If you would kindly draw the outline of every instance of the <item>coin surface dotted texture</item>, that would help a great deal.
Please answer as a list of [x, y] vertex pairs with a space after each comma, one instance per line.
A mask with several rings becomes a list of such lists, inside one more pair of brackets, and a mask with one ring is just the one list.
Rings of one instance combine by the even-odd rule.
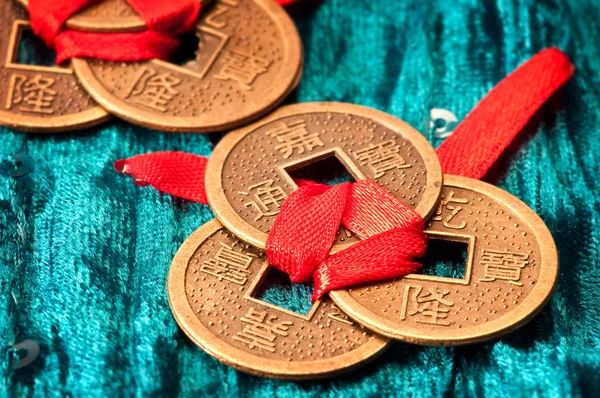
[[[97, 32], [113, 32], [133, 32], [142, 31], [147, 29], [146, 24], [129, 4], [126, 0], [103, 0], [91, 4], [78, 12], [66, 21], [66, 28], [82, 31]], [[16, 0], [26, 8], [30, 0]], [[205, 6], [212, 1], [201, 1], [202, 6]]]
[[206, 13], [202, 13], [195, 32], [199, 39], [199, 48], [191, 61], [179, 65], [159, 60], [126, 63], [77, 58], [73, 60], [73, 67], [82, 83], [94, 98], [108, 110], [126, 120], [146, 127], [173, 132], [205, 132], [222, 131], [242, 125], [272, 110], [296, 87], [302, 74], [303, 60], [302, 45], [295, 25], [283, 9], [271, 0], [218, 0]]
[[[372, 179], [413, 208], [424, 218], [433, 212], [442, 187], [441, 167], [433, 149], [423, 136], [403, 121], [377, 110], [357, 105], [337, 103], [306, 103], [282, 107], [264, 119], [227, 135], [219, 142], [209, 160], [206, 175], [207, 198], [213, 211], [226, 228], [248, 243], [264, 249], [268, 234], [284, 200], [297, 188], [292, 175], [312, 167], [319, 171], [325, 171], [331, 166], [320, 162], [337, 161], [355, 180]], [[336, 251], [359, 240], [343, 228], [339, 230], [336, 240]]]
[[220, 361], [244, 372], [264, 377], [288, 379], [310, 379], [329, 376], [352, 369], [381, 353], [388, 344], [388, 340], [376, 335], [349, 319], [327, 298], [313, 304], [309, 312], [305, 315], [287, 310], [256, 298], [258, 292], [270, 268], [263, 252], [240, 241], [229, 232], [217, 221], [213, 220], [195, 231], [183, 244], [175, 256], [168, 277], [168, 295], [171, 308], [176, 320], [188, 337], [208, 353]]
[[0, 0], [0, 35], [6, 40], [0, 40], [0, 125], [21, 130], [40, 132], [59, 132], [90, 127], [109, 119], [110, 115], [94, 101], [79, 83], [77, 78], [70, 67], [44, 66], [19, 63], [19, 53], [24, 32], [31, 29], [26, 10], [11, 0]]
[[558, 272], [557, 250], [550, 232], [537, 214], [517, 198], [498, 188], [484, 182], [445, 174], [441, 200], [436, 211], [426, 224], [426, 231], [430, 240], [440, 240], [466, 246], [466, 268], [462, 278], [412, 274], [403, 278], [329, 293], [336, 304], [358, 322], [387, 337], [425, 345], [458, 345], [489, 340], [516, 329], [533, 317], [548, 300], [556, 283]]

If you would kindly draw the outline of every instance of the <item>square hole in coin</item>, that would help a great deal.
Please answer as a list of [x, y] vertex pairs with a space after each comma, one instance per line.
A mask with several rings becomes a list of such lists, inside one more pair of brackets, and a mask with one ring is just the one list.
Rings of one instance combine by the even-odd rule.
[[466, 271], [468, 259], [468, 251], [469, 247], [468, 243], [463, 241], [447, 240], [434, 236], [429, 235], [428, 244], [425, 256], [418, 260], [423, 266], [421, 272], [422, 274], [432, 276], [456, 279], [464, 279]]
[[337, 157], [335, 152], [331, 152], [309, 160], [291, 166], [285, 167], [285, 170], [293, 180], [297, 180], [302, 179], [332, 186], [346, 182], [355, 182], [356, 180], [342, 161]]
[[184, 34], [180, 36], [180, 45], [175, 52], [169, 61], [170, 62], [180, 66], [184, 66], [193, 62], [196, 61], [199, 48], [200, 38], [198, 37], [198, 33], [194, 31], [194, 32]]
[[13, 54], [13, 62], [20, 65], [27, 65], [49, 67], [57, 67], [56, 62], [56, 55], [55, 51], [47, 46], [42, 39], [35, 35], [28, 24], [17, 24], [13, 29], [18, 29], [16, 39], [16, 43], [15, 54]]
[[311, 299], [314, 285], [310, 283], [303, 284], [291, 282], [287, 274], [272, 267], [269, 267], [261, 283], [252, 295], [253, 298], [281, 308], [301, 315], [307, 315], [311, 310], [313, 306]]

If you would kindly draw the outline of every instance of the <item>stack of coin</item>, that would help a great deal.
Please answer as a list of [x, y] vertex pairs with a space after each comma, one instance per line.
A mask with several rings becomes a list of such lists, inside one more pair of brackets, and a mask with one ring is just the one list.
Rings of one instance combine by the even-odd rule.
[[[550, 233], [539, 217], [517, 198], [484, 182], [457, 176], [443, 175], [434, 150], [419, 133], [403, 121], [379, 111], [355, 105], [334, 103], [309, 103], [282, 107], [262, 120], [226, 135], [215, 148], [207, 168], [207, 198], [218, 219], [201, 227], [183, 245], [176, 255], [169, 275], [168, 295], [175, 318], [188, 336], [202, 348], [221, 361], [246, 372], [262, 376], [289, 379], [309, 379], [328, 376], [350, 369], [373, 358], [383, 350], [388, 338], [426, 345], [457, 345], [493, 339], [518, 327], [533, 317], [549, 298], [557, 277], [558, 265], [556, 249]], [[355, 180], [372, 179], [416, 210], [427, 222], [426, 232], [430, 239], [467, 245], [466, 271], [461, 279], [418, 274], [331, 292], [328, 298], [315, 303], [307, 315], [295, 313], [260, 300], [256, 295], [270, 267], [264, 251], [268, 234], [283, 202], [297, 187], [292, 176], [294, 171], [331, 157], [338, 159]], [[333, 251], [342, 250], [358, 239], [345, 231], [339, 231]]]
[[[161, 60], [133, 62], [117, 62], [77, 58], [67, 67], [44, 67], [15, 64], [14, 58], [21, 39], [19, 26], [27, 24], [27, 12], [12, 0], [0, 0], [3, 22], [1, 28], [7, 37], [12, 34], [10, 43], [3, 43], [0, 49], [9, 61], [1, 70], [8, 76], [1, 80], [11, 87], [1, 91], [13, 95], [4, 99], [6, 111], [0, 112], [0, 124], [18, 129], [43, 132], [58, 132], [70, 128], [84, 128], [107, 119], [110, 113], [141, 126], [172, 132], [206, 132], [224, 131], [244, 125], [276, 108], [297, 86], [302, 75], [303, 65], [302, 45], [295, 25], [283, 9], [271, 0], [222, 0], [206, 2], [194, 32], [198, 39], [198, 48], [190, 59], [184, 58], [181, 65]], [[134, 32], [146, 29], [143, 21], [124, 0], [105, 0], [81, 11], [66, 22], [66, 28], [105, 33]], [[25, 6], [28, 0], [18, 0]]]

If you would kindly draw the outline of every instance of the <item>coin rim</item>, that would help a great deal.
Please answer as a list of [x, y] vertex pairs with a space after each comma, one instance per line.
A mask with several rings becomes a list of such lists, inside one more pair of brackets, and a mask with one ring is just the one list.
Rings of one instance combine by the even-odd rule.
[[[122, 99], [118, 98], [97, 79], [87, 59], [77, 57], [72, 59], [72, 67], [83, 86], [95, 101], [112, 113], [134, 124], [153, 129], [159, 129], [167, 132], [188, 133], [207, 133], [223, 131], [241, 126], [259, 118], [275, 109], [297, 86], [303, 73], [304, 65], [303, 46], [295, 24], [284, 10], [271, 0], [251, 0], [258, 6], [262, 8], [277, 25], [281, 34], [285, 52], [285, 58], [282, 62], [284, 66], [277, 76], [273, 78], [271, 87], [264, 95], [251, 102], [260, 104], [255, 110], [227, 123], [215, 122], [211, 124], [201, 123], [198, 117], [193, 117], [160, 115], [131, 105]], [[149, 63], [166, 62], [158, 60], [150, 60]], [[282, 89], [275, 90], [275, 86]]]
[[219, 338], [200, 322], [190, 305], [185, 290], [185, 275], [191, 258], [203, 242], [224, 227], [215, 219], [203, 225], [188, 237], [178, 250], [172, 262], [167, 281], [167, 292], [169, 304], [174, 317], [179, 326], [192, 341], [209, 354], [218, 360], [241, 371], [258, 376], [282, 379], [296, 380], [322, 378], [346, 372], [374, 359], [388, 347], [390, 341], [380, 336], [375, 335], [372, 339], [356, 349], [333, 358], [310, 361], [293, 362], [269, 359], [254, 355], [228, 344]]
[[[242, 240], [258, 248], [265, 249], [268, 234], [253, 227], [241, 218], [230, 204], [225, 194], [222, 175], [225, 162], [232, 149], [247, 135], [261, 127], [280, 118], [311, 113], [332, 113], [353, 114], [372, 119], [399, 134], [410, 142], [417, 149], [425, 164], [427, 172], [427, 181], [426, 188], [421, 201], [415, 210], [419, 214], [425, 219], [435, 210], [435, 206], [441, 193], [442, 181], [442, 169], [434, 149], [420, 133], [407, 123], [391, 115], [375, 109], [359, 105], [334, 102], [313, 102], [289, 105], [281, 107], [267, 117], [247, 126], [232, 132], [222, 138], [213, 151], [207, 165], [205, 181], [207, 199], [211, 208], [220, 222]], [[352, 244], [335, 244], [334, 250], [338, 251]]]
[[[415, 328], [409, 327], [401, 331], [397, 329], [398, 323], [376, 314], [361, 304], [345, 289], [330, 292], [330, 296], [339, 308], [356, 321], [375, 332], [390, 338], [416, 344], [435, 346], [461, 345], [478, 342], [488, 341], [515, 330], [529, 321], [540, 311], [549, 300], [557, 281], [559, 265], [556, 245], [550, 232], [541, 218], [528, 206], [515, 196], [499, 188], [484, 182], [465, 177], [452, 175], [444, 175], [444, 186], [456, 187], [470, 190], [490, 196], [517, 214], [521, 219], [525, 221], [538, 241], [540, 249], [540, 275], [534, 287], [523, 302], [510, 312], [492, 321], [471, 328], [450, 331], [446, 330], [438, 330], [433, 337], [425, 337]], [[481, 329], [488, 332], [482, 335]]]
[[101, 106], [97, 105], [87, 110], [70, 115], [52, 116], [35, 116], [16, 114], [0, 110], [0, 126], [12, 129], [35, 133], [58, 133], [94, 127], [103, 123], [111, 119], [112, 115], [105, 110]]

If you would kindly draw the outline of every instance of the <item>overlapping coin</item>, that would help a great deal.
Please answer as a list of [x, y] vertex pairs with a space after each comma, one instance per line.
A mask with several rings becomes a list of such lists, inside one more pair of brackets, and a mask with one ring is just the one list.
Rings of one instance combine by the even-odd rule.
[[329, 293], [335, 303], [355, 320], [384, 336], [409, 342], [428, 345], [455, 345], [485, 341], [516, 329], [532, 318], [548, 300], [557, 280], [558, 260], [556, 247], [549, 231], [537, 214], [514, 196], [492, 185], [468, 178], [445, 175], [442, 196], [436, 211], [427, 223], [426, 231], [431, 241], [437, 239], [467, 246], [466, 269], [461, 279], [427, 275], [409, 275], [403, 278]]
[[199, 38], [199, 47], [194, 59], [182, 65], [157, 60], [125, 63], [87, 59], [73, 59], [73, 66], [82, 83], [94, 98], [109, 111], [133, 123], [152, 128], [175, 132], [203, 132], [222, 131], [242, 125], [274, 109], [297, 85], [302, 73], [303, 59], [301, 42], [294, 24], [282, 8], [270, 0], [219, 0], [206, 13], [202, 13], [195, 32]]
[[0, 0], [0, 35], [6, 40], [0, 40], [0, 109], [0, 125], [23, 130], [39, 132], [56, 132], [89, 127], [101, 123], [111, 116], [94, 101], [82, 87], [70, 67], [63, 67], [19, 64], [19, 51], [23, 33], [30, 28], [26, 11], [12, 0]]
[[[336, 103], [306, 103], [283, 107], [258, 122], [228, 134], [216, 146], [208, 164], [206, 176], [207, 198], [218, 219], [234, 234], [255, 247], [264, 248], [268, 234], [283, 202], [297, 188], [292, 174], [316, 163], [321, 169], [328, 168], [317, 163], [337, 159], [356, 180], [368, 178], [374, 180], [417, 211], [424, 219], [433, 212], [442, 186], [441, 167], [433, 149], [420, 133], [401, 120], [377, 110], [356, 105]], [[346, 230], [340, 230], [337, 239], [337, 250], [358, 240]]]
[[220, 225], [217, 220], [213, 220], [196, 231], [185, 241], [174, 258], [168, 277], [168, 293], [170, 305], [177, 322], [190, 339], [215, 358], [239, 370], [259, 376], [286, 379], [311, 379], [334, 375], [351, 369], [372, 359], [386, 347], [388, 340], [376, 335], [350, 320], [327, 298], [314, 304], [307, 315], [296, 313], [279, 307], [257, 298], [257, 293], [267, 274], [269, 265], [263, 252], [243, 243]]

